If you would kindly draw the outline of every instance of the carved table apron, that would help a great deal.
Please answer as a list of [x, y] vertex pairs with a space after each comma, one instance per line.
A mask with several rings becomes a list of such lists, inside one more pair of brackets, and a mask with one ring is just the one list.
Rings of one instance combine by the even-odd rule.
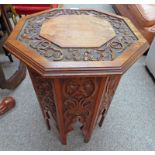
[[81, 129], [84, 136], [84, 141], [88, 142], [97, 123], [101, 126], [109, 107], [121, 77], [130, 66], [145, 52], [148, 47], [148, 43], [141, 35], [128, 19], [115, 15], [108, 14], [93, 10], [88, 10], [57, 9], [46, 11], [22, 18], [17, 25], [5, 44], [5, 48], [21, 60], [27, 65], [32, 82], [45, 120], [48, 128], [51, 129], [50, 120], [52, 116], [59, 133], [62, 144], [67, 144], [67, 133], [72, 130], [76, 121], [78, 121], [82, 124]]

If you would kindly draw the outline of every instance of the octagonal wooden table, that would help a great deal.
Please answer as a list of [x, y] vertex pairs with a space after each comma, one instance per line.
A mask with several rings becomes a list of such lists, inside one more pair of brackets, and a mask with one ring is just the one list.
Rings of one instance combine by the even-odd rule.
[[121, 77], [134, 62], [147, 50], [148, 46], [147, 42], [133, 25], [127, 18], [94, 10], [55, 9], [46, 11], [29, 16], [23, 17], [19, 22], [5, 43], [5, 48], [26, 64], [37, 96], [40, 104], [41, 109], [47, 125], [48, 129], [50, 129], [50, 120], [52, 116], [55, 120], [55, 124], [60, 134], [61, 143], [66, 144], [66, 139], [67, 133], [71, 131], [75, 122], [80, 121], [82, 125], [81, 129], [84, 136], [84, 141], [88, 142], [97, 123], [101, 126]]

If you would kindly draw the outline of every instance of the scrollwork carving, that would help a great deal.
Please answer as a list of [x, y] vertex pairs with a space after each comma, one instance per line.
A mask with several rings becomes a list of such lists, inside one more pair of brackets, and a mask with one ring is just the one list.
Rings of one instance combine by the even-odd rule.
[[56, 107], [54, 99], [52, 84], [52, 81], [48, 79], [44, 79], [37, 74], [32, 71], [29, 71], [30, 73], [31, 78], [37, 95], [40, 105], [41, 108], [43, 113], [44, 118], [47, 124], [47, 126], [50, 130], [50, 125], [49, 121], [50, 117], [49, 112], [52, 115], [55, 121], [56, 122], [57, 122], [56, 113]]
[[73, 129], [73, 123], [78, 120], [82, 123], [82, 131], [85, 133], [89, 127], [93, 111], [93, 106], [95, 106], [95, 99], [97, 94], [97, 88], [98, 84], [96, 78], [77, 78], [75, 79], [67, 79], [63, 80], [62, 85], [63, 83], [63, 101], [64, 113], [65, 131], [67, 133], [71, 130]]
[[[46, 58], [50, 61], [112, 61], [137, 40], [137, 38], [127, 25], [124, 20], [113, 16], [92, 10], [81, 10], [60, 9], [56, 10], [53, 10], [46, 13], [40, 14], [42, 15], [32, 17], [27, 20], [24, 26], [17, 39], [24, 43], [27, 46], [38, 53]], [[73, 15], [71, 14], [82, 15], [80, 14], [88, 15], [92, 15], [98, 18], [105, 19], [110, 22], [113, 27], [115, 31], [116, 35], [112, 40], [110, 40], [101, 47], [97, 48], [92, 48], [88, 49], [80, 48], [76, 49], [74, 48], [70, 49], [70, 47], [66, 48], [62, 48], [55, 44], [39, 36], [40, 29], [43, 22], [54, 17], [62, 15]], [[106, 49], [101, 52], [98, 52], [100, 48], [104, 49]]]

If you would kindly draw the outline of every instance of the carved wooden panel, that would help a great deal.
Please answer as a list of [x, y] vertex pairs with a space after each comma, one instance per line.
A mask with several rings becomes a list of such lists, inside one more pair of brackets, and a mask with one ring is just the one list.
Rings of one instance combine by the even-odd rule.
[[[118, 57], [120, 55], [137, 40], [137, 38], [123, 19], [118, 18], [101, 12], [99, 12], [92, 10], [68, 10], [58, 9], [29, 18], [25, 23], [22, 29], [17, 38], [20, 41], [28, 47], [39, 54], [46, 58], [50, 61], [111, 61]], [[72, 46], [65, 48], [59, 46], [48, 40], [44, 38], [39, 35], [41, 27], [43, 23], [44, 22], [55, 17], [61, 16], [62, 15], [81, 15], [94, 16], [94, 17], [108, 21], [111, 25], [116, 34], [114, 38], [110, 40], [105, 43], [105, 42], [98, 48], [73, 48]]]
[[104, 120], [106, 114], [110, 105], [115, 92], [121, 77], [121, 75], [110, 75], [112, 76], [107, 76], [108, 81], [107, 82], [106, 86], [105, 87], [105, 91], [103, 96], [102, 97], [102, 103], [100, 108], [100, 112], [99, 115], [101, 115], [101, 119], [99, 123], [99, 127], [100, 125], [101, 127]]
[[95, 104], [96, 106], [96, 99], [98, 94], [98, 90], [101, 78], [75, 78], [73, 79], [64, 79], [60, 80], [62, 81], [63, 99], [62, 97], [63, 103], [64, 118], [65, 126], [65, 132], [67, 133], [73, 129], [73, 125], [76, 121], [80, 121], [83, 126], [82, 125], [82, 130], [85, 135], [89, 128], [91, 123], [90, 124], [93, 115]]
[[49, 124], [50, 114], [51, 114], [56, 122], [57, 122], [56, 113], [56, 106], [55, 104], [53, 91], [52, 84], [52, 80], [50, 79], [45, 79], [43, 78], [38, 74], [32, 70], [29, 69], [29, 71], [34, 88], [40, 104], [40, 108], [41, 107], [44, 118], [47, 124], [48, 129], [50, 129], [50, 122]]
[[[61, 135], [60, 137], [63, 144], [66, 144], [67, 138], [67, 133], [73, 130], [74, 125], [78, 120], [82, 124], [81, 129], [85, 138], [85, 142], [88, 142], [91, 136], [93, 129], [97, 123], [96, 114], [97, 114], [98, 119], [101, 117], [99, 124], [101, 126], [104, 119], [106, 113], [110, 105], [111, 101], [120, 79], [120, 75], [112, 75], [100, 77], [91, 77], [67, 78], [59, 79], [59, 86], [55, 82], [55, 80], [44, 78], [32, 70], [28, 68], [34, 88], [36, 92], [42, 111], [44, 117], [47, 125], [48, 129], [50, 129], [50, 125], [49, 121], [50, 117], [49, 113], [51, 113], [56, 123], [56, 127], [57, 127]], [[53, 83], [55, 88], [60, 86], [60, 89], [55, 89], [55, 93], [57, 100], [58, 98], [62, 101], [56, 103], [53, 92]], [[60, 106], [57, 104], [61, 104]], [[61, 108], [57, 109], [56, 108]], [[61, 114], [61, 118], [60, 117]], [[61, 123], [60, 120], [61, 119]]]

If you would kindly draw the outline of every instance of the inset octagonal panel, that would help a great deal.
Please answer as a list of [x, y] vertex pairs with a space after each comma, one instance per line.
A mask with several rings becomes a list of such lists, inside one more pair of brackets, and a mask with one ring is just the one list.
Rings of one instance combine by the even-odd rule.
[[82, 75], [102, 76], [103, 74], [114, 73], [121, 74], [127, 70], [133, 63], [148, 47], [148, 43], [144, 38], [127, 18], [122, 17], [94, 10], [86, 9], [81, 10], [73, 9], [54, 9], [24, 17], [19, 21], [11, 34], [5, 43], [5, 48], [39, 73], [44, 76], [56, 76], [61, 77], [71, 75], [81, 76]]
[[103, 19], [97, 18], [91, 15], [90, 16], [86, 15], [62, 15], [58, 17], [53, 17], [52, 19], [46, 20], [43, 24], [41, 28], [40, 35], [41, 36], [46, 39], [62, 47], [99, 47], [111, 39], [116, 36], [114, 29], [108, 21]]
[[119, 18], [118, 16], [114, 16], [93, 10], [83, 10], [57, 9], [55, 10], [50, 10], [44, 13], [34, 16], [27, 17], [24, 21], [23, 26], [19, 28], [19, 32], [17, 35], [17, 39], [20, 43], [25, 45], [29, 49], [36, 53], [47, 60], [48, 60], [48, 63], [58, 61], [66, 61], [64, 62], [73, 61], [112, 61], [116, 59], [120, 56], [139, 40], [138, 39], [134, 32], [126, 22], [123, 18]]

